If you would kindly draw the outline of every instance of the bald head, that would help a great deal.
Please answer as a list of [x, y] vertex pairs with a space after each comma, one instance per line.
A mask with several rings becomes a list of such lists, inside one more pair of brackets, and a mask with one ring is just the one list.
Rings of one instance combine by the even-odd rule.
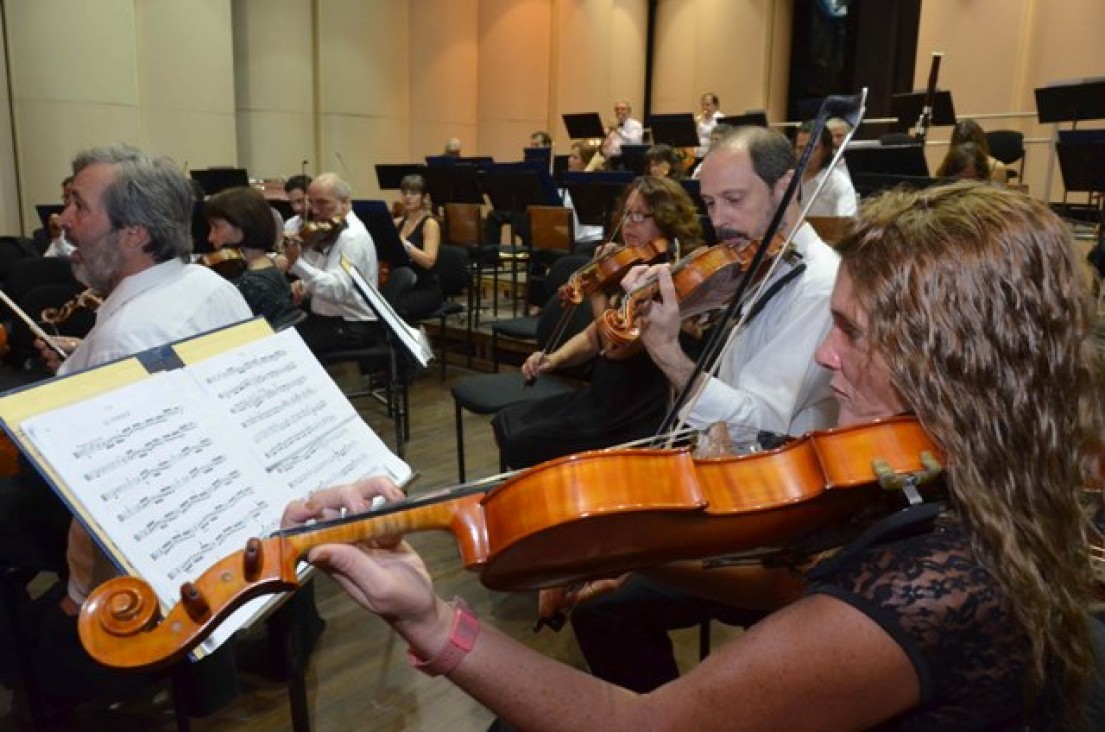
[[348, 183], [335, 173], [331, 172], [325, 172], [314, 178], [308, 188], [308, 196], [311, 215], [312, 219], [329, 219], [345, 215], [350, 211], [352, 192]]

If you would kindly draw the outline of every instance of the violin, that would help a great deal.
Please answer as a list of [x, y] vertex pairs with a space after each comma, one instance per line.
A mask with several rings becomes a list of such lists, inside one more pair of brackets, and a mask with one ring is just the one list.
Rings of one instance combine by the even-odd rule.
[[[724, 244], [698, 249], [671, 266], [670, 270], [681, 314], [685, 318], [726, 306], [737, 278], [747, 271], [761, 245], [757, 240], [739, 249]], [[606, 347], [606, 356], [613, 358], [625, 357], [636, 350], [631, 347], [640, 337], [640, 312], [643, 306], [659, 297], [659, 282], [654, 276], [627, 294], [618, 305], [603, 312], [595, 323]], [[765, 256], [772, 258], [778, 255], [786, 243], [781, 237], [774, 237]]]
[[667, 239], [658, 238], [636, 245], [625, 245], [602, 255], [582, 267], [571, 275], [566, 283], [559, 288], [558, 292], [562, 305], [579, 305], [586, 296], [618, 285], [632, 267], [639, 264], [647, 264], [656, 260], [668, 252], [670, 245]]
[[248, 268], [248, 262], [240, 249], [229, 247], [224, 247], [201, 256], [199, 260], [200, 264], [211, 269], [226, 279], [234, 280], [240, 277]]
[[344, 217], [338, 216], [328, 219], [308, 220], [297, 234], [286, 237], [288, 243], [296, 244], [305, 249], [322, 250], [334, 243], [340, 236], [343, 231], [348, 227]]
[[197, 579], [181, 586], [181, 599], [161, 620], [157, 596], [139, 577], [117, 577], [96, 588], [83, 605], [77, 627], [84, 647], [99, 663], [119, 669], [144, 670], [173, 662], [192, 650], [232, 611], [255, 596], [297, 588], [296, 565], [313, 547], [329, 543], [349, 543], [428, 530], [446, 530], [455, 537], [464, 567], [479, 572], [482, 583], [495, 590], [530, 590], [601, 577], [666, 562], [702, 558], [765, 547], [780, 547], [851, 518], [885, 489], [917, 485], [940, 474], [943, 457], [915, 417], [900, 417], [863, 425], [811, 433], [773, 450], [736, 457], [694, 458], [688, 449], [603, 449], [556, 459], [516, 474], [487, 491], [482, 484], [389, 504], [371, 512], [280, 531], [265, 539], [252, 538], [244, 549], [217, 562]]
[[103, 297], [95, 291], [89, 288], [84, 290], [74, 297], [57, 308], [44, 308], [40, 313], [40, 319], [44, 322], [56, 326], [64, 323], [80, 310], [96, 311], [102, 303]]

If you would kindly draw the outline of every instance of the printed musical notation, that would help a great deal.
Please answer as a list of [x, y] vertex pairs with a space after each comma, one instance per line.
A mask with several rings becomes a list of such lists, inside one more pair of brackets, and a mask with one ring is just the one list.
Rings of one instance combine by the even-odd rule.
[[[267, 535], [277, 528], [284, 505], [316, 489], [383, 472], [401, 484], [412, 475], [409, 466], [395, 456], [363, 421], [293, 330], [233, 348], [181, 369], [154, 374], [118, 389], [23, 421], [21, 429], [59, 478], [59, 491], [121, 569], [145, 577], [165, 604], [170, 604], [179, 596], [179, 585], [228, 553], [239, 550], [250, 537]], [[232, 622], [223, 625], [206, 647], [212, 650], [248, 621], [261, 602], [239, 609]]]

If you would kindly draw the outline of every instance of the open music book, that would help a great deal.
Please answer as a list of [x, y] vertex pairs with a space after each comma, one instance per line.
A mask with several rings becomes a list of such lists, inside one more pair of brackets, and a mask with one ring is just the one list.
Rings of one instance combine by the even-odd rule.
[[[179, 585], [198, 576], [215, 561], [242, 548], [250, 537], [267, 535], [276, 529], [286, 503], [323, 487], [382, 472], [401, 485], [410, 479], [411, 471], [364, 422], [292, 328], [274, 335], [264, 322], [255, 320], [0, 397], [0, 415], [3, 425], [122, 572], [140, 576], [151, 584], [166, 610], [179, 599]], [[265, 609], [266, 599], [257, 599], [240, 609], [203, 646], [210, 652]]]

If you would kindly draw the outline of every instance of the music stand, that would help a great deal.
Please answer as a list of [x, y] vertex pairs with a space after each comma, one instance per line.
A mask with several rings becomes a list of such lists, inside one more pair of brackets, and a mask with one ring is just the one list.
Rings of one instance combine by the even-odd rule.
[[[891, 115], [897, 117], [900, 130], [907, 131], [915, 126], [924, 108], [927, 93], [923, 91], [916, 92], [892, 94], [891, 99]], [[928, 122], [928, 127], [955, 125], [957, 121], [950, 91], [937, 90], [935, 93], [931, 117]]]
[[285, 199], [272, 198], [267, 200], [270, 206], [278, 212], [281, 216], [282, 220], [287, 221], [294, 215], [290, 202]]
[[402, 180], [408, 175], [417, 174], [424, 175], [426, 166], [421, 164], [376, 164], [375, 168], [379, 189], [384, 190], [400, 190]]
[[482, 183], [484, 191], [488, 196], [495, 211], [504, 212], [525, 212], [530, 205], [545, 206], [561, 206], [562, 202], [552, 178], [540, 162], [532, 161], [492, 164], [484, 172]]
[[718, 120], [718, 124], [724, 124], [734, 127], [751, 126], [768, 127], [768, 119], [766, 113], [761, 110], [755, 110], [739, 115], [732, 115], [723, 117]]
[[250, 185], [248, 174], [245, 168], [221, 167], [191, 170], [190, 175], [201, 187], [206, 195], [210, 196], [229, 188]]
[[553, 158], [552, 173], [554, 181], [558, 189], [564, 189], [564, 174], [569, 170], [569, 155], [555, 155]]
[[551, 147], [525, 147], [523, 150], [523, 160], [527, 162], [535, 162], [541, 165], [546, 170], [550, 170], [552, 162], [552, 153], [553, 151]]
[[428, 165], [423, 172], [426, 182], [426, 188], [435, 207], [441, 207], [449, 203], [470, 203], [483, 204], [483, 194], [480, 186], [478, 169], [471, 164], [453, 164], [444, 165]]
[[1039, 123], [1071, 122], [1075, 124], [1080, 121], [1105, 118], [1105, 78], [1098, 77], [1058, 83], [1034, 89]]
[[645, 155], [650, 147], [649, 145], [635, 145], [623, 144], [621, 148], [621, 153], [607, 162], [616, 163], [614, 170], [630, 172], [636, 176], [647, 174], [646, 167], [647, 168]]
[[563, 114], [562, 118], [570, 139], [600, 139], [605, 137], [606, 133], [599, 113], [593, 112], [589, 113]]
[[664, 143], [676, 148], [695, 147], [699, 146], [699, 141], [693, 115], [689, 113], [676, 114], [650, 115], [647, 119], [652, 135], [653, 144]]
[[65, 207], [63, 204], [37, 204], [36, 209], [37, 213], [44, 229], [49, 229], [49, 220], [52, 215], [56, 214], [60, 215]]
[[564, 174], [565, 186], [569, 191], [576, 216], [581, 224], [606, 227], [619, 197], [635, 177], [629, 172], [577, 172], [569, 171]]
[[362, 221], [372, 237], [376, 250], [378, 260], [387, 262], [391, 267], [408, 266], [411, 260], [403, 244], [386, 202], [378, 200], [356, 200], [352, 200], [352, 211]]
[[915, 143], [903, 145], [860, 145], [851, 144], [843, 151], [849, 174], [865, 173], [919, 177], [929, 177], [929, 172], [922, 145]]
[[193, 206], [191, 232], [193, 244], [192, 255], [198, 255], [205, 254], [214, 251], [213, 246], [209, 243], [208, 238], [210, 231], [210, 227], [205, 214], [205, 207], [203, 201], [194, 201]]
[[[1105, 139], [1095, 140], [1091, 137], [1081, 138], [1074, 137], [1061, 140], [1055, 144], [1064, 186], [1067, 192], [1083, 192], [1094, 193], [1105, 192]], [[1094, 130], [1101, 135], [1105, 132]]]

